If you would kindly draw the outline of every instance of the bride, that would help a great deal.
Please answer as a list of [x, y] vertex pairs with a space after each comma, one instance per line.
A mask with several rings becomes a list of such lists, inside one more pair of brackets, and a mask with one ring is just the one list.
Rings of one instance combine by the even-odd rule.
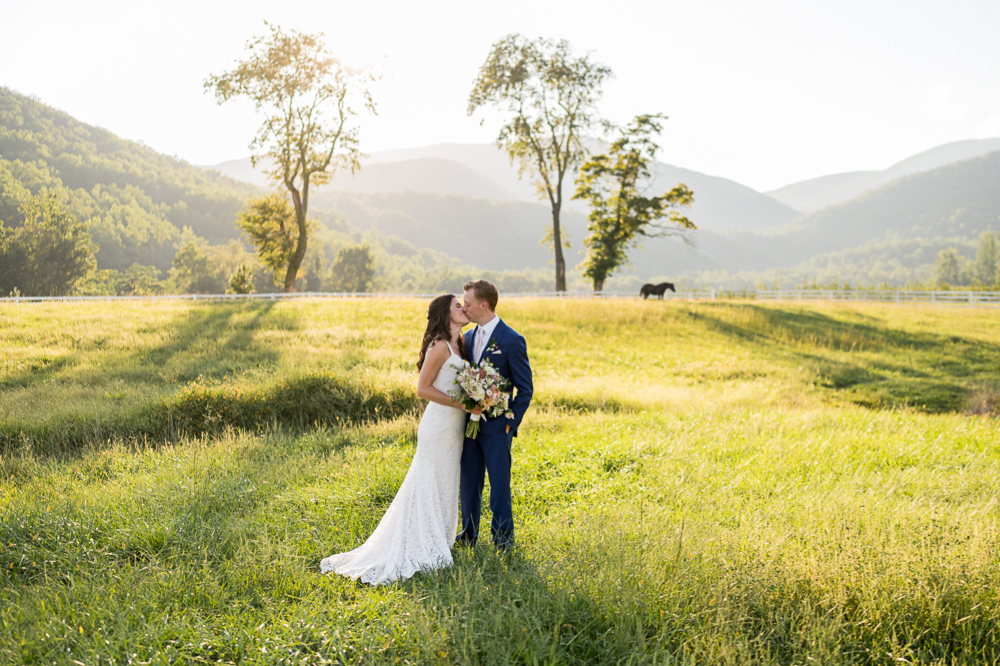
[[452, 564], [451, 550], [457, 533], [460, 466], [466, 420], [466, 409], [462, 403], [454, 401], [447, 395], [464, 360], [464, 342], [460, 331], [469, 321], [458, 299], [451, 295], [443, 295], [434, 299], [428, 308], [427, 323], [417, 363], [418, 370], [417, 395], [429, 402], [418, 427], [416, 451], [407, 474], [391, 504], [372, 534], [364, 544], [354, 550], [325, 557], [320, 564], [321, 573], [334, 573], [374, 585], [410, 578], [418, 571], [434, 569]]

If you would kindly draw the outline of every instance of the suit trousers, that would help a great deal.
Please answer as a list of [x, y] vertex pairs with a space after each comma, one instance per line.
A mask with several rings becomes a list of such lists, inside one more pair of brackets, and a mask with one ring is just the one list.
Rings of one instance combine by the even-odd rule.
[[495, 433], [486, 433], [481, 430], [476, 439], [465, 438], [461, 459], [461, 473], [460, 496], [462, 530], [458, 536], [458, 542], [474, 546], [478, 538], [485, 474], [489, 474], [490, 488], [489, 505], [492, 513], [491, 532], [494, 545], [499, 548], [506, 548], [514, 544], [514, 525], [512, 513], [511, 474], [511, 449], [513, 434], [502, 431]]

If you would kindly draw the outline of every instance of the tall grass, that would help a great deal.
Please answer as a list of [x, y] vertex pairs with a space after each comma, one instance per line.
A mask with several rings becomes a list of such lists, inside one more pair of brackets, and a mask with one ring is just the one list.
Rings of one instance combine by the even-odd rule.
[[[1000, 333], [996, 314], [886, 307], [536, 301], [501, 304], [501, 315], [528, 338], [538, 397], [515, 444], [513, 477], [518, 548], [501, 558], [487, 546], [457, 551], [455, 566], [377, 590], [315, 573], [320, 557], [359, 545], [371, 532], [404, 476], [415, 445], [417, 414], [406, 410], [360, 421], [274, 419], [264, 430], [221, 422], [195, 437], [179, 434], [155, 444], [126, 436], [84, 440], [60, 451], [27, 444], [0, 454], [0, 662], [7, 663], [664, 663], [995, 663], [999, 660], [998, 419], [964, 413], [994, 376]], [[177, 303], [148, 313], [151, 323], [121, 344], [112, 331], [146, 315], [127, 309], [92, 318], [89, 310], [3, 310], [2, 418], [54, 423], [65, 414], [138, 410], [157, 401], [168, 403], [203, 385], [228, 400], [242, 391], [267, 391], [304, 372], [328, 373], [347, 382], [386, 381], [385, 389], [412, 381], [412, 351], [421, 326], [421, 303], [303, 303], [256, 312], [239, 306], [200, 309]], [[243, 340], [237, 350], [221, 335], [183, 346], [170, 328], [194, 317]], [[53, 327], [80, 337], [79, 347], [61, 347]], [[847, 367], [868, 373], [864, 382], [837, 382]], [[31, 372], [14, 368], [38, 363], [41, 355], [53, 360]], [[188, 352], [162, 353], [165, 340]], [[125, 396], [104, 398], [117, 385]]]

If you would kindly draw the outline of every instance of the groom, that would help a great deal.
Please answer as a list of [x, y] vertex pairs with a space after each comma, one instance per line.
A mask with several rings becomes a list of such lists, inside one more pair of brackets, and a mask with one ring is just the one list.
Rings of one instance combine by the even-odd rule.
[[490, 419], [482, 418], [477, 438], [465, 438], [461, 460], [460, 502], [461, 506], [461, 529], [456, 544], [475, 546], [478, 537], [485, 472], [489, 474], [491, 489], [489, 501], [492, 514], [491, 532], [494, 544], [502, 552], [514, 544], [514, 529], [510, 483], [511, 477], [511, 445], [532, 398], [532, 376], [524, 338], [504, 323], [495, 313], [498, 297], [497, 286], [486, 280], [475, 280], [464, 284], [464, 312], [477, 326], [466, 333], [464, 338], [466, 359], [477, 366], [485, 357], [513, 387], [515, 394], [509, 406], [514, 415], [511, 420], [502, 416]]

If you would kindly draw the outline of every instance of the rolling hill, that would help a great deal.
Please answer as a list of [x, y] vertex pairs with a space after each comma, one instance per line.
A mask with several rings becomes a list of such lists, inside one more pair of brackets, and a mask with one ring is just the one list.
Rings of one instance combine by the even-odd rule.
[[[375, 193], [411, 191], [494, 199], [504, 201], [516, 200], [538, 203], [534, 187], [529, 180], [519, 180], [517, 169], [511, 165], [505, 155], [490, 144], [438, 144], [424, 147], [373, 153], [360, 173], [353, 176], [347, 174], [337, 175], [330, 184], [316, 190], [322, 192], [332, 190]], [[655, 178], [652, 188], [666, 191], [682, 181], [695, 192], [695, 202], [688, 216], [702, 229], [717, 231], [736, 229], [766, 229], [785, 225], [801, 214], [780, 202], [733, 181], [657, 162], [654, 166]], [[249, 157], [208, 167], [231, 177], [265, 185], [262, 175], [251, 168]], [[570, 201], [565, 208], [586, 215], [586, 208], [582, 203]], [[572, 194], [574, 185], [570, 179], [563, 194], [568, 198]]]
[[[866, 274], [862, 267], [897, 260], [900, 266], [914, 267], [932, 265], [938, 250], [954, 246], [967, 252], [982, 231], [1000, 229], [1000, 152], [993, 153], [904, 177], [839, 204], [811, 213], [782, 228], [764, 231], [699, 232], [694, 235], [696, 251], [674, 245], [650, 243], [646, 252], [634, 254], [633, 266], [636, 272], [652, 271], [661, 276], [665, 265], [696, 280], [699, 272], [712, 271], [764, 273], [787, 268], [786, 274], [801, 276], [834, 275], [839, 268], [856, 276]], [[890, 279], [877, 270], [867, 281], [877, 279]]]
[[930, 170], [953, 163], [1000, 150], [1000, 138], [961, 141], [942, 145], [908, 158], [882, 171], [860, 171], [834, 174], [795, 183], [765, 193], [799, 212], [808, 213], [852, 199], [866, 191], [905, 176]]
[[124, 268], [135, 262], [154, 265], [162, 270], [169, 267], [175, 251], [174, 244], [185, 226], [211, 242], [220, 243], [239, 235], [232, 221], [245, 200], [258, 191], [256, 187], [216, 173], [206, 172], [179, 159], [163, 155], [137, 142], [124, 140], [109, 131], [77, 121], [65, 113], [9, 89], [0, 87], [0, 188], [0, 218], [9, 226], [19, 222], [18, 208], [23, 199], [44, 189], [61, 193], [70, 211], [90, 224], [92, 234], [100, 246], [97, 257], [100, 268]]

